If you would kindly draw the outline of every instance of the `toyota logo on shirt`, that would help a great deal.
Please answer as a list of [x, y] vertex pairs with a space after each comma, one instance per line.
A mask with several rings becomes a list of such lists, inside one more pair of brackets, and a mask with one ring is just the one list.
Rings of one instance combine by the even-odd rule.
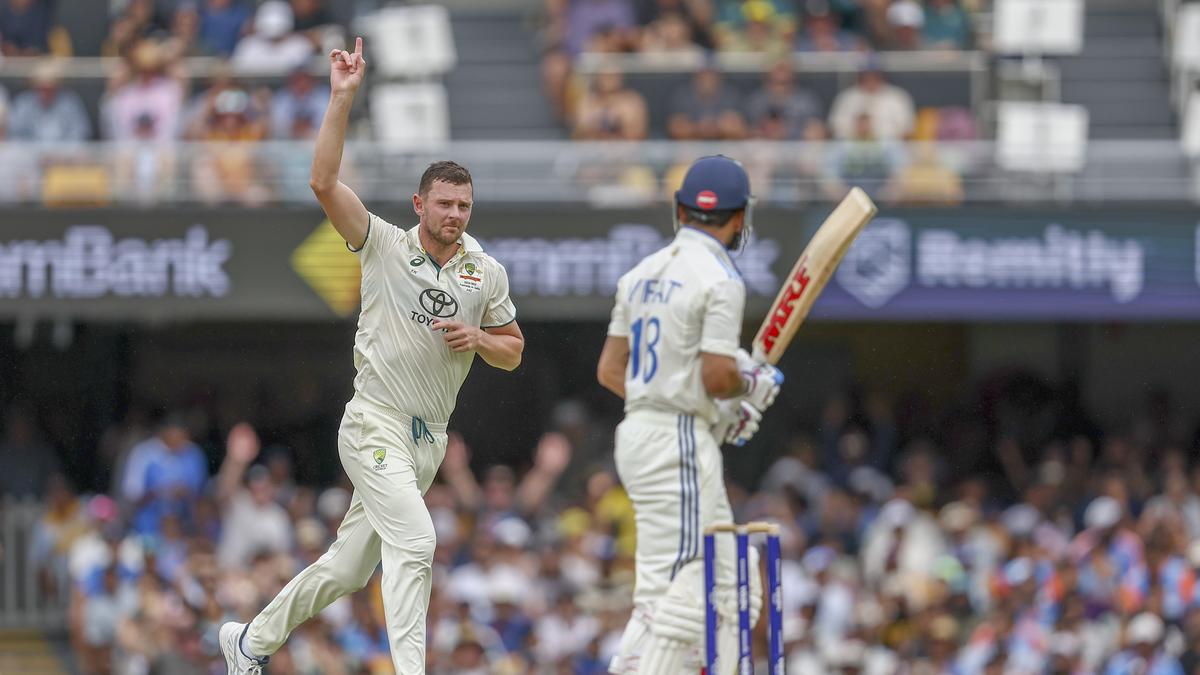
[[419, 295], [419, 302], [424, 311], [435, 317], [446, 318], [454, 316], [458, 310], [458, 302], [452, 295], [441, 289], [426, 289]]

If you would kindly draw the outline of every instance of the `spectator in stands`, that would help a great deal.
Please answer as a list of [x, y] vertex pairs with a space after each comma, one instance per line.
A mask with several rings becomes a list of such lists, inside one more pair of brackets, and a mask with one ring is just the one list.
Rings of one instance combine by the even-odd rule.
[[153, 0], [130, 0], [112, 20], [109, 32], [102, 46], [101, 52], [102, 56], [119, 57], [128, 57], [135, 46], [145, 39], [160, 39], [160, 33], [165, 33], [171, 24], [170, 14], [165, 7], [161, 7]]
[[740, 97], [734, 90], [724, 84], [720, 72], [710, 65], [706, 65], [696, 72], [691, 83], [674, 92], [672, 109], [667, 128], [670, 137], [679, 140], [730, 140], [743, 138], [746, 134], [746, 122], [739, 108]]
[[125, 467], [126, 473], [122, 481], [122, 497], [131, 513], [132, 528], [140, 534], [155, 536], [159, 534], [162, 519], [169, 514], [187, 520], [194, 502], [206, 484], [208, 477], [208, 466], [203, 451], [194, 443], [183, 419], [177, 415], [168, 415], [162, 422], [156, 435], [145, 440], [133, 449]]
[[233, 53], [252, 16], [251, 8], [242, 0], [205, 0], [201, 14], [201, 23], [199, 31], [200, 41], [214, 54], [220, 56], [229, 56]]
[[930, 205], [953, 206], [962, 203], [964, 192], [961, 176], [946, 166], [939, 155], [937, 146], [931, 143], [916, 144], [912, 159], [895, 178], [895, 200], [908, 205]]
[[14, 404], [7, 410], [4, 420], [3, 437], [0, 437], [0, 495], [18, 498], [29, 497], [42, 497], [45, 493], [47, 480], [57, 471], [59, 465], [56, 452], [40, 438], [31, 411], [21, 404]]
[[[30, 166], [27, 161], [27, 151], [21, 146], [0, 142], [0, 199], [8, 202], [19, 203], [29, 200], [34, 196], [36, 189], [41, 183], [41, 172], [38, 166]], [[0, 86], [0, 141], [7, 137], [9, 106], [7, 90]]]
[[322, 39], [322, 34], [324, 30], [338, 25], [324, 0], [290, 0], [294, 18], [294, 30], [308, 38], [313, 44], [316, 51], [324, 51]]
[[318, 83], [315, 79], [304, 67], [294, 69], [289, 77], [286, 86], [274, 94], [271, 103], [271, 133], [273, 137], [283, 139], [306, 140], [319, 127], [330, 96], [329, 87], [324, 83]]
[[165, 53], [158, 43], [145, 39], [131, 52], [129, 68], [116, 75], [110, 82], [106, 100], [102, 104], [102, 112], [108, 121], [109, 137], [120, 142], [145, 137], [144, 128], [149, 123], [153, 128], [153, 140], [164, 142], [178, 138], [184, 91], [180, 73], [169, 71]]
[[[851, 185], [857, 185], [878, 198], [886, 197], [889, 178], [902, 164], [902, 152], [896, 141], [877, 137], [871, 114], [864, 112], [856, 117], [853, 135], [832, 147], [827, 160], [825, 190], [830, 199], [840, 199]], [[856, 442], [853, 438], [843, 437], [839, 443], [839, 449], [851, 461], [862, 456], [860, 452], [848, 453], [848, 444]]]
[[957, 0], [926, 0], [922, 40], [924, 49], [946, 49], [963, 50], [971, 48], [973, 40], [970, 20], [966, 12]]
[[714, 19], [714, 9], [710, 0], [635, 0], [636, 21], [638, 25], [649, 27], [664, 17], [671, 15], [683, 17], [689, 33], [689, 41], [705, 49], [715, 48], [711, 29]]
[[915, 0], [894, 0], [887, 10], [886, 15], [888, 33], [885, 44], [892, 50], [916, 50], [922, 48], [922, 30], [925, 20], [925, 13], [921, 4]]
[[[721, 51], [764, 53], [778, 55], [790, 52], [795, 36], [795, 18], [791, 12], [780, 7], [777, 0], [731, 0], [726, 3], [721, 12], [722, 21], [716, 25], [716, 39], [718, 47]], [[726, 18], [735, 16], [736, 20]]]
[[1175, 656], [1162, 644], [1166, 636], [1165, 625], [1161, 617], [1151, 612], [1142, 612], [1130, 619], [1124, 629], [1124, 640], [1126, 648], [1113, 656], [1108, 662], [1104, 675], [1126, 675], [1136, 673], [1144, 673], [1148, 675], [1186, 675]]
[[184, 58], [211, 56], [213, 52], [200, 38], [201, 15], [198, 6], [192, 2], [185, 2], [178, 7], [173, 16], [170, 29], [164, 40], [164, 48], [167, 60], [172, 61]]
[[835, 137], [841, 139], [853, 138], [857, 133], [862, 114], [868, 115], [873, 125], [873, 137], [882, 141], [894, 141], [903, 139], [911, 132], [915, 119], [915, 109], [911, 96], [903, 90], [886, 82], [880, 66], [873, 58], [859, 74], [858, 84], [841, 92], [835, 99], [831, 110], [829, 123]]
[[239, 42], [232, 56], [231, 63], [239, 70], [245, 72], [286, 72], [306, 63], [314, 53], [314, 45], [304, 35], [294, 32], [294, 18], [290, 4], [282, 0], [267, 0], [257, 10], [253, 24], [254, 30]]
[[647, 26], [642, 35], [641, 48], [644, 60], [653, 60], [673, 64], [688, 56], [697, 57], [703, 54], [701, 47], [692, 40], [692, 31], [683, 15], [676, 13], [664, 14]]
[[631, 0], [549, 0], [550, 5], [554, 7], [550, 16], [562, 16], [561, 38], [566, 51], [572, 58], [586, 50], [594, 35], [610, 31], [620, 35], [625, 42], [632, 45], [637, 34], [635, 17]]
[[198, 197], [207, 203], [238, 203], [246, 205], [262, 205], [270, 195], [262, 165], [258, 162], [254, 142], [266, 138], [267, 120], [254, 114], [250, 94], [240, 89], [229, 89], [218, 94], [213, 102], [211, 118], [204, 141], [216, 142], [197, 156], [192, 169], [193, 189]]
[[81, 99], [76, 92], [61, 88], [60, 64], [48, 60], [37, 66], [30, 80], [30, 89], [18, 95], [14, 100], [9, 119], [9, 137], [15, 140], [50, 142], [78, 142], [88, 140], [92, 137], [91, 122]]
[[763, 86], [750, 96], [747, 106], [747, 115], [752, 134], [758, 137], [780, 140], [796, 140], [820, 134], [812, 127], [823, 127], [823, 112], [821, 103], [813, 92], [796, 85], [794, 72], [789, 61], [785, 59], [776, 62], [767, 74]]
[[174, 147], [156, 141], [156, 121], [150, 114], [142, 114], [135, 121], [134, 137], [119, 145], [115, 150], [114, 163], [114, 182], [116, 194], [139, 204], [152, 204], [169, 195], [176, 177], [176, 165]]
[[582, 140], [640, 140], [645, 138], [647, 133], [647, 113], [645, 101], [639, 93], [625, 87], [621, 73], [617, 71], [606, 71], [596, 74], [591, 89], [580, 101], [573, 126], [572, 137]]
[[275, 492], [269, 469], [262, 465], [250, 466], [259, 455], [260, 441], [254, 429], [249, 424], [239, 423], [228, 434], [225, 458], [217, 476], [217, 500], [224, 510], [221, 538], [217, 552], [218, 562], [227, 567], [247, 567], [255, 556], [265, 551], [272, 553], [286, 553], [292, 548], [294, 537], [292, 522], [286, 509], [274, 500]]
[[826, 9], [806, 15], [802, 23], [802, 31], [797, 41], [797, 50], [804, 52], [845, 52], [857, 50], [863, 48], [863, 41], [860, 37], [842, 29], [840, 15]]
[[6, 56], [34, 56], [44, 54], [50, 51], [49, 38], [52, 25], [53, 6], [50, 0], [8, 0], [0, 10], [0, 51]]

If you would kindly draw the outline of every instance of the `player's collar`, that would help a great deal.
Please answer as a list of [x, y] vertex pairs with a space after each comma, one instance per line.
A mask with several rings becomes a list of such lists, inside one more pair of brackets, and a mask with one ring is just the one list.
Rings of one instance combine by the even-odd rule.
[[728, 249], [716, 238], [710, 234], [699, 229], [688, 225], [681, 225], [677, 234], [677, 238], [681, 238], [686, 240], [698, 243], [724, 258], [732, 262]]
[[[483, 248], [476, 239], [464, 231], [461, 236], [459, 241], [460, 249], [451, 260], [456, 259], [466, 253], [483, 253]], [[407, 237], [408, 245], [417, 252], [424, 254], [425, 252], [419, 237], [419, 233], [420, 223], [407, 230]]]

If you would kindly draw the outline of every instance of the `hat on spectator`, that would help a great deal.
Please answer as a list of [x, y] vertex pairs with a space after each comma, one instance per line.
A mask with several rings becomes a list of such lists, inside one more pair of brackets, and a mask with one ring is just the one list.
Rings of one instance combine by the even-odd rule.
[[1123, 515], [1123, 508], [1117, 500], [1109, 496], [1101, 496], [1093, 500], [1088, 506], [1085, 512], [1084, 519], [1085, 526], [1090, 529], [1106, 529], [1114, 526], [1119, 523]]
[[517, 517], [509, 517], [498, 520], [491, 528], [491, 533], [495, 540], [502, 545], [514, 548], [524, 548], [528, 545], [532, 535], [530, 527]]
[[921, 28], [924, 23], [924, 11], [920, 4], [912, 0], [897, 0], [887, 10], [887, 21], [895, 26], [913, 28]]
[[865, 497], [874, 502], [882, 502], [892, 497], [894, 490], [892, 483], [887, 476], [873, 467], [867, 466], [859, 466], [852, 470], [848, 478], [848, 485], [854, 493]]
[[321, 518], [329, 520], [343, 517], [349, 507], [351, 496], [345, 489], [338, 487], [333, 487], [327, 489], [320, 494], [317, 501], [317, 511]]
[[817, 574], [827, 569], [834, 562], [836, 555], [834, 551], [828, 547], [824, 546], [817, 546], [810, 549], [801, 559], [801, 563], [806, 572], [810, 574]]
[[249, 106], [249, 95], [244, 91], [240, 89], [229, 89], [218, 94], [213, 104], [214, 111], [218, 114], [240, 114], [246, 112]]
[[529, 592], [529, 580], [514, 568], [505, 566], [498, 569], [488, 577], [488, 599], [493, 603], [518, 604]]
[[959, 623], [951, 616], [947, 614], [941, 614], [936, 617], [930, 622], [929, 629], [929, 634], [932, 639], [942, 641], [954, 641], [958, 635], [959, 629]]
[[889, 501], [883, 506], [879, 513], [878, 519], [882, 524], [890, 529], [894, 529], [903, 527], [909, 523], [916, 514], [916, 510], [911, 503], [904, 499], [897, 498]]
[[1008, 508], [1003, 514], [1001, 518], [1004, 528], [1012, 535], [1018, 537], [1027, 537], [1031, 535], [1034, 529], [1042, 519], [1041, 513], [1034, 507], [1028, 504], [1021, 503]]
[[1003, 569], [1003, 578], [1005, 583], [1009, 586], [1018, 586], [1028, 581], [1033, 577], [1034, 571], [1034, 566], [1031, 560], [1025, 557], [1019, 557], [1008, 562]]
[[327, 531], [324, 525], [315, 518], [308, 517], [300, 520], [296, 525], [295, 531], [297, 543], [304, 548], [315, 549], [323, 546], [327, 537]]
[[806, 578], [796, 579], [796, 582], [789, 587], [787, 595], [791, 596], [791, 600], [795, 601], [795, 606], [801, 608], [815, 606], [818, 601], [821, 589], [818, 584]]
[[1142, 612], [1134, 617], [1129, 623], [1126, 630], [1126, 642], [1131, 645], [1138, 644], [1153, 644], [1159, 642], [1163, 637], [1166, 628], [1161, 618], [1150, 612]]
[[294, 16], [290, 5], [282, 0], [268, 0], [259, 7], [254, 20], [255, 31], [269, 38], [280, 38], [292, 31], [294, 24]]
[[939, 513], [939, 523], [945, 529], [951, 532], [961, 532], [966, 530], [976, 523], [978, 515], [976, 510], [965, 502], [957, 501], [945, 505]]
[[247, 484], [262, 481], [270, 482], [271, 478], [270, 470], [265, 466], [261, 464], [255, 464], [247, 470], [245, 479]]
[[768, 0], [747, 0], [742, 6], [742, 13], [747, 22], [764, 22], [769, 21], [775, 17], [776, 13], [774, 5]]

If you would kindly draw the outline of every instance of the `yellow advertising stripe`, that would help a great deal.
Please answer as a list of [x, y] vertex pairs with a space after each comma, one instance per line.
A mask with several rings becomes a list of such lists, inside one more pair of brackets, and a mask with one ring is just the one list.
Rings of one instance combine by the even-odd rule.
[[348, 250], [343, 239], [326, 219], [294, 251], [291, 258], [293, 268], [331, 309], [338, 316], [348, 316], [356, 310], [360, 303], [360, 266], [356, 256]]

